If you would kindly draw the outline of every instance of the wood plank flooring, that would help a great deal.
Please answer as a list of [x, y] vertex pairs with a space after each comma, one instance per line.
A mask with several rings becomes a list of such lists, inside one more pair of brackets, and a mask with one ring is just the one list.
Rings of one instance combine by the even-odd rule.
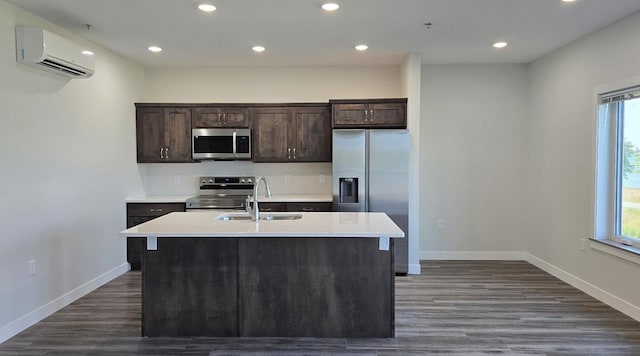
[[640, 355], [640, 323], [581, 292], [525, 262], [519, 261], [422, 261], [422, 276], [396, 277], [396, 338], [390, 339], [249, 338], [140, 338], [140, 272], [129, 272], [84, 297], [39, 323], [0, 345], [0, 355], [210, 355], [430, 355], [435, 354], [460, 355]]

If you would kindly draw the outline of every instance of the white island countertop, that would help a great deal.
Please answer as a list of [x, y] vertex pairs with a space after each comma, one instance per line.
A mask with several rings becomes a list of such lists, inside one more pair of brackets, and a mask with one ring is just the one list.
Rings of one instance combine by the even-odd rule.
[[[404, 237], [404, 233], [385, 213], [327, 212], [309, 212], [297, 213], [303, 216], [298, 220], [263, 220], [259, 222], [238, 220], [228, 221], [215, 220], [217, 216], [222, 215], [220, 211], [206, 211], [202, 212], [174, 212], [119, 232], [121, 236], [134, 237], [375, 237], [398, 238]], [[261, 215], [278, 215], [287, 213], [261, 213]]]

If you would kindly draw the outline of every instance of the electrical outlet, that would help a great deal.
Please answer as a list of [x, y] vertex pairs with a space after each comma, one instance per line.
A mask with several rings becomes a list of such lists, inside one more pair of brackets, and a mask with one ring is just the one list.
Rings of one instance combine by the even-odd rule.
[[326, 180], [326, 176], [324, 174], [320, 174], [319, 179], [319, 183], [321, 184], [325, 184]]
[[444, 229], [444, 220], [442, 219], [438, 219], [437, 222], [437, 229]]
[[36, 260], [29, 260], [28, 263], [28, 273], [31, 277], [32, 276], [36, 274]]

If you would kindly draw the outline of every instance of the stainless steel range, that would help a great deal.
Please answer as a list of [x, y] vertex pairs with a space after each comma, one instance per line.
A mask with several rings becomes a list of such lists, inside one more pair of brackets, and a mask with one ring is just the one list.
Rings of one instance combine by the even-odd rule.
[[227, 176], [223, 177], [200, 177], [199, 182], [199, 195], [186, 200], [186, 211], [218, 209], [235, 210], [245, 209], [245, 203], [247, 196], [253, 194], [255, 178], [252, 176]]

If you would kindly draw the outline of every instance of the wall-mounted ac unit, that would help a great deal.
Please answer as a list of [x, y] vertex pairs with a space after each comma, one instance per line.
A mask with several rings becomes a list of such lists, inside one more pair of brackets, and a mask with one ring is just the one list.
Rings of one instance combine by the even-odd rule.
[[73, 78], [86, 78], [91, 77], [94, 73], [94, 58], [93, 54], [83, 54], [84, 49], [77, 44], [41, 28], [36, 27], [16, 26], [16, 41], [17, 61], [37, 68], [64, 75]]

